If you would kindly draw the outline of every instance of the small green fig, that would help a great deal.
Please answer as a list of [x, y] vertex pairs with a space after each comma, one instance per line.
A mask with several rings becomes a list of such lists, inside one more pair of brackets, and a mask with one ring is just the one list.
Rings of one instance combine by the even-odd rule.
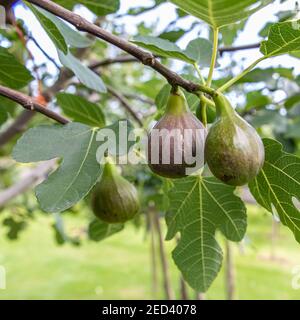
[[103, 172], [99, 182], [96, 186], [91, 198], [91, 203], [92, 209], [95, 215], [102, 220], [109, 223], [123, 223], [133, 218], [139, 210], [139, 203], [138, 194], [136, 188], [119, 174], [114, 164], [106, 162]]
[[264, 163], [264, 147], [261, 139], [254, 128], [251, 126], [235, 112], [230, 103], [220, 92], [214, 98], [217, 114], [217, 121], [213, 124], [208, 133], [205, 145], [205, 159], [211, 171], [217, 178], [230, 185], [238, 186], [246, 184], [258, 174]]
[[[202, 167], [204, 162], [204, 143], [206, 134], [206, 130], [202, 123], [197, 119], [189, 109], [186, 99], [182, 91], [177, 88], [176, 92], [171, 92], [168, 101], [165, 113], [149, 133], [148, 140], [148, 165], [153, 172], [163, 177], [172, 178], [181, 178], [188, 175]], [[200, 158], [203, 158], [202, 162]]]

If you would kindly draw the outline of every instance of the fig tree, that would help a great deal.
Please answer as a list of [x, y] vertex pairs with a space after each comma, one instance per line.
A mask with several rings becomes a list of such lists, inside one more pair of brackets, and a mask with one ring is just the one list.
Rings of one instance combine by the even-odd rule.
[[139, 203], [138, 194], [136, 188], [119, 174], [114, 164], [110, 163], [106, 163], [100, 180], [96, 186], [91, 198], [91, 203], [92, 209], [95, 215], [102, 220], [109, 223], [122, 223], [133, 218], [139, 210]]
[[197, 170], [203, 166], [203, 155], [206, 130], [202, 123], [197, 119], [189, 109], [188, 105], [183, 92], [178, 89], [174, 92], [171, 92], [167, 103], [166, 110], [164, 114], [150, 132], [148, 136], [148, 163], [151, 170], [155, 173], [163, 177], [172, 178], [182, 178]]
[[238, 115], [232, 107], [229, 101], [221, 93], [217, 93], [214, 98], [217, 114], [217, 121], [213, 124], [208, 133], [205, 145], [205, 159], [211, 171], [217, 178], [230, 185], [238, 186], [246, 184], [257, 175], [263, 165], [264, 159], [264, 147], [261, 139], [254, 128]]

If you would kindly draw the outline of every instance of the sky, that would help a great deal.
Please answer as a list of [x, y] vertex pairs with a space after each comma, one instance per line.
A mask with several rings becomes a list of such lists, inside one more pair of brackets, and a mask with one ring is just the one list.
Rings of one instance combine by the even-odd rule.
[[[251, 16], [244, 30], [235, 41], [234, 45], [242, 45], [256, 43], [263, 40], [257, 35], [267, 21], [276, 21], [275, 14], [280, 11], [287, 10], [295, 10], [295, 0], [288, 0], [281, 4], [280, 1], [274, 1], [269, 5]], [[176, 17], [175, 10], [175, 6], [169, 3], [165, 3], [156, 9], [136, 17], [131, 17], [127, 16], [118, 20], [118, 24], [124, 24], [126, 33], [130, 36], [136, 29], [137, 24], [144, 22], [148, 24], [157, 23], [158, 30], [162, 30]], [[49, 55], [58, 61], [56, 50], [54, 46], [31, 12], [19, 4], [15, 9], [16, 16], [25, 20], [29, 30], [35, 38], [39, 40], [41, 46], [46, 50]], [[300, 74], [300, 65], [299, 60], [286, 55], [265, 60], [258, 65], [263, 68], [270, 66], [281, 65], [285, 67], [294, 68], [296, 74]], [[233, 55], [237, 59], [241, 59], [241, 65], [246, 66], [261, 56], [258, 49], [241, 51], [232, 54], [225, 54], [223, 58], [219, 61], [222, 67]], [[58, 72], [53, 64], [47, 60], [41, 52], [37, 49], [33, 43], [30, 43], [29, 46], [36, 59], [37, 63], [41, 63], [45, 62], [50, 73]], [[142, 1], [144, 6], [152, 5], [152, 0], [121, 0], [121, 6], [119, 14], [125, 13], [129, 7], [135, 7], [140, 6]], [[184, 37], [178, 43], [180, 47], [184, 48], [189, 41], [197, 37], [197, 29]], [[182, 19], [177, 25], [185, 29], [189, 27], [196, 18], [191, 17]], [[93, 14], [83, 7], [77, 9], [77, 13], [91, 21], [93, 18]], [[200, 35], [205, 36], [205, 32]], [[113, 19], [111, 15], [109, 19]], [[176, 64], [173, 66], [176, 68]]]

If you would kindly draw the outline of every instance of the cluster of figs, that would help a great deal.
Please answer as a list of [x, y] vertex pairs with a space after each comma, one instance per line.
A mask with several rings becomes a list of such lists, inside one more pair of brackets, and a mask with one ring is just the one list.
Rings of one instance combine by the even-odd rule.
[[[246, 184], [258, 174], [264, 163], [264, 147], [261, 139], [254, 128], [238, 115], [228, 100], [223, 94], [218, 92], [212, 97], [215, 105], [216, 116], [208, 131], [201, 121], [200, 111], [197, 118], [190, 110], [185, 97], [180, 88], [170, 92], [165, 113], [149, 133], [148, 140], [148, 165], [155, 174], [168, 178], [182, 178], [187, 176], [188, 169], [194, 168], [195, 164], [187, 163], [184, 156], [187, 152], [197, 156], [196, 150], [199, 146], [199, 140], [203, 158], [202, 167], [206, 164], [214, 176], [226, 184], [234, 186], [241, 186]], [[102, 176], [92, 196], [92, 207], [96, 216], [109, 223], [121, 223], [133, 218], [139, 210], [139, 203], [137, 191], [134, 186], [122, 177], [114, 165], [106, 162]], [[189, 140], [170, 138], [167, 151], [162, 137], [158, 140], [153, 139], [154, 130], [169, 132], [174, 130], [183, 136], [186, 130], [190, 133]], [[155, 162], [151, 161], [153, 147], [160, 151]], [[170, 156], [168, 162], [163, 161], [166, 151]], [[181, 157], [174, 158], [177, 153]], [[206, 134], [203, 140], [203, 133]]]

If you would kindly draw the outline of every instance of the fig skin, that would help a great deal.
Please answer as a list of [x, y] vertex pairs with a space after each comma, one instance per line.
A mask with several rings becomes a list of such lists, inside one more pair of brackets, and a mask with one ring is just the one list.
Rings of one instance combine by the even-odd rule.
[[96, 186], [91, 198], [91, 205], [94, 215], [107, 223], [123, 223], [133, 218], [138, 212], [140, 207], [139, 203], [138, 194], [136, 188], [119, 174], [115, 166], [110, 163], [106, 163], [104, 167], [103, 173], [99, 183]]
[[[192, 156], [196, 153], [196, 135], [199, 134], [199, 129], [206, 131], [205, 127], [189, 109], [188, 105], [183, 92], [178, 89], [176, 92], [171, 92], [168, 101], [165, 114], [163, 116], [157, 123], [150, 132], [148, 136], [148, 165], [153, 172], [158, 175], [167, 178], [182, 178], [187, 176], [186, 170], [195, 166], [194, 164], [187, 164], [184, 160], [184, 151], [187, 150], [191, 151]], [[154, 129], [160, 130], [165, 129], [170, 131], [174, 129], [180, 130], [181, 135], [185, 129], [192, 129], [192, 139], [184, 145], [183, 142], [176, 141], [176, 139], [170, 139], [170, 144], [169, 149], [170, 159], [169, 163], [163, 163], [162, 153], [167, 151], [163, 150], [162, 138], [159, 139], [159, 157], [157, 164], [151, 163], [151, 149], [152, 143], [157, 143], [150, 137]], [[180, 164], [174, 162], [174, 151], [181, 155], [182, 153], [182, 160]], [[202, 150], [204, 151], [204, 136]]]
[[208, 133], [205, 145], [205, 159], [213, 175], [225, 183], [234, 186], [240, 186], [246, 184], [258, 174], [264, 163], [264, 147], [261, 139], [254, 128], [238, 115], [227, 100], [222, 94], [218, 93], [214, 98], [217, 112], [217, 121], [213, 124]]

